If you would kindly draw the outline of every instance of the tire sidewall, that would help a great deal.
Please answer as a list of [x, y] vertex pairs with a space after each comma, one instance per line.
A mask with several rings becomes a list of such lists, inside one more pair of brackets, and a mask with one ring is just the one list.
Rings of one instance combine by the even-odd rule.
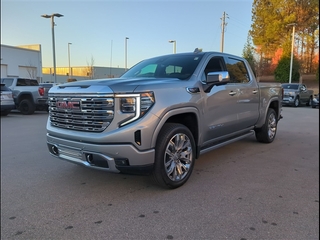
[[[274, 109], [269, 109], [267, 115], [266, 121], [265, 125], [266, 123], [266, 129], [267, 127], [266, 131], [269, 131], [269, 119], [271, 115], [275, 115], [274, 116], [277, 122], [277, 117], [276, 113]], [[277, 123], [276, 125], [276, 130], [274, 135], [273, 138], [270, 138], [268, 134], [267, 137], [268, 135], [268, 141], [269, 143], [273, 142], [276, 137], [277, 131]]]
[[300, 100], [298, 96], [294, 101], [294, 107], [298, 107], [300, 104]]
[[[19, 105], [19, 110], [22, 114], [26, 115], [30, 115], [34, 113], [35, 109], [35, 108], [30, 100], [26, 99], [25, 99], [21, 101]], [[28, 110], [24, 109], [26, 105], [27, 109]]]
[[[181, 124], [166, 124], [163, 129], [159, 134], [156, 147], [155, 154], [155, 162], [154, 173], [158, 179], [158, 182], [162, 181], [166, 187], [172, 188], [176, 188], [181, 186], [186, 183], [192, 173], [194, 167], [196, 148], [195, 142], [193, 136], [191, 132], [188, 128]], [[165, 151], [170, 140], [173, 136], [180, 133], [185, 134], [189, 139], [191, 144], [192, 150], [192, 161], [188, 172], [184, 179], [177, 181], [173, 181], [168, 177], [165, 169], [164, 162]]]

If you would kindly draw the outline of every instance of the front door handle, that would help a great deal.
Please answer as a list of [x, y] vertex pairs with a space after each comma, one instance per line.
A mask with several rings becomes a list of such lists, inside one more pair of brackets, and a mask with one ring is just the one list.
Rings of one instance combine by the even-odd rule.
[[236, 95], [236, 92], [232, 91], [228, 93], [230, 94], [228, 95], [232, 96]]
[[256, 90], [253, 90], [252, 93], [255, 94], [259, 91]]

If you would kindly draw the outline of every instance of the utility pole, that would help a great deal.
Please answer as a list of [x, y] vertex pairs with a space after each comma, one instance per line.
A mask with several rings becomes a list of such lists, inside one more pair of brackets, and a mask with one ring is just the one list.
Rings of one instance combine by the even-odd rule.
[[224, 38], [225, 26], [228, 24], [225, 22], [226, 16], [228, 19], [228, 13], [227, 15], [224, 11], [223, 14], [223, 15], [221, 19], [222, 21], [221, 26], [222, 30], [221, 35], [221, 40], [220, 51], [223, 52], [224, 46]]

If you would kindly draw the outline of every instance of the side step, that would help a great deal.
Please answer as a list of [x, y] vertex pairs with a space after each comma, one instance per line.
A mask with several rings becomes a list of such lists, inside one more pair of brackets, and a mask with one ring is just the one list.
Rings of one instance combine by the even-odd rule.
[[200, 155], [204, 154], [205, 153], [209, 152], [213, 150], [229, 144], [240, 140], [247, 137], [251, 136], [255, 134], [254, 130], [251, 130], [251, 131], [245, 134], [228, 140], [224, 142], [222, 142], [207, 148], [200, 151]]

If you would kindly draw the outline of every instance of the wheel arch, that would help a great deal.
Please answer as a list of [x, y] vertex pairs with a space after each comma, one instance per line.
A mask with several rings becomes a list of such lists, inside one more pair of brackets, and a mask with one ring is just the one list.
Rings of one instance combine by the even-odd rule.
[[169, 111], [165, 114], [164, 115], [159, 123], [156, 128], [153, 135], [151, 145], [151, 146], [155, 148], [158, 137], [158, 136], [165, 123], [179, 123], [185, 125], [191, 132], [193, 136], [196, 146], [196, 159], [199, 155], [198, 152], [199, 152], [198, 148], [199, 136], [199, 121], [200, 123], [198, 112], [196, 108], [192, 107], [186, 107], [188, 108], [174, 109]]
[[22, 93], [18, 95], [17, 100], [17, 104], [20, 104], [21, 101], [25, 99], [26, 99], [30, 100], [34, 105], [34, 101], [31, 93]]
[[254, 127], [258, 128], [260, 127], [264, 124], [267, 113], [269, 108], [271, 108], [275, 110], [277, 116], [276, 116], [278, 121], [280, 120], [282, 105], [281, 101], [280, 101], [276, 98], [272, 99], [271, 99], [269, 103], [265, 109], [263, 110], [265, 111], [260, 111], [261, 115], [260, 114], [260, 118], [256, 124], [256, 126]]

